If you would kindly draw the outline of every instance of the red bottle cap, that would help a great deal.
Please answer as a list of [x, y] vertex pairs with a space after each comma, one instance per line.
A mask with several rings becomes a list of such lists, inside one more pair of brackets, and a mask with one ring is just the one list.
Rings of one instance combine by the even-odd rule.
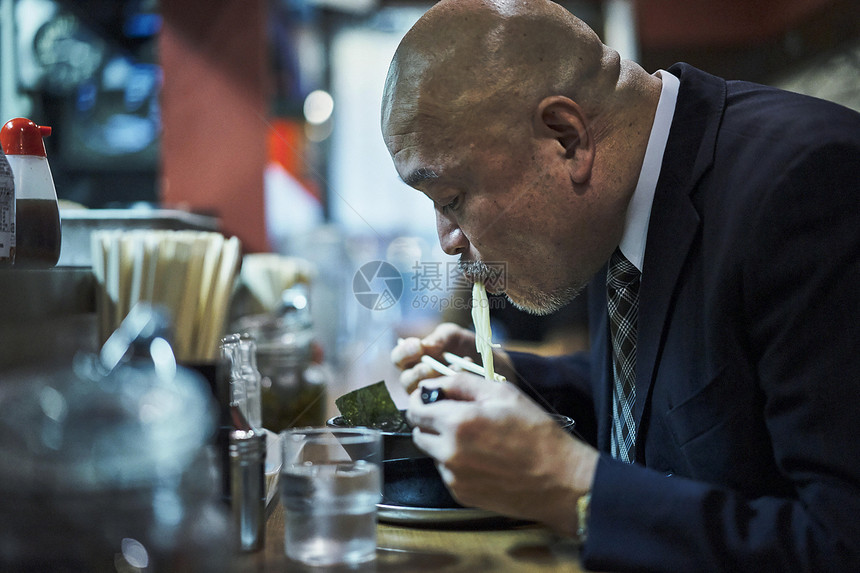
[[15, 118], [8, 121], [0, 130], [0, 144], [5, 155], [28, 155], [46, 157], [46, 152], [43, 139], [51, 134], [51, 127], [37, 125], [31, 120], [24, 118]]

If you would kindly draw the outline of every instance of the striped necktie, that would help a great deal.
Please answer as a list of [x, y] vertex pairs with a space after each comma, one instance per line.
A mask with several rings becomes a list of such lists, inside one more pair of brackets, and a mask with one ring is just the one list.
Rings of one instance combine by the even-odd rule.
[[638, 292], [641, 274], [631, 262], [626, 259], [617, 248], [611, 258], [607, 275], [607, 296], [612, 348], [613, 380], [613, 397], [611, 439], [611, 453], [614, 458], [630, 463], [635, 459], [636, 429], [633, 414], [635, 399], [635, 375], [638, 305]]

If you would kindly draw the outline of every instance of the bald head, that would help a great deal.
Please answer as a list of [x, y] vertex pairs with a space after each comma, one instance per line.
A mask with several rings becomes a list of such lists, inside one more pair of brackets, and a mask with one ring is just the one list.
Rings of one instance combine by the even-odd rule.
[[404, 37], [392, 61], [385, 86], [382, 114], [383, 132], [394, 121], [403, 129], [403, 123], [424, 119], [430, 122], [474, 113], [480, 109], [508, 115], [527, 112], [543, 98], [552, 95], [564, 95], [579, 103], [588, 115], [596, 116], [617, 81], [619, 68], [617, 54], [604, 46], [592, 30], [562, 7], [546, 0], [443, 0], [432, 7]]
[[[660, 91], [660, 81], [601, 43], [596, 34], [572, 14], [549, 0], [443, 0], [434, 5], [404, 37], [391, 63], [384, 91], [382, 109], [382, 132], [400, 178], [433, 201], [440, 244], [448, 255], [459, 255], [462, 261], [505, 261], [505, 292], [515, 305], [538, 313], [550, 312], [570, 300], [604, 263], [621, 239], [627, 207], [636, 185]], [[564, 261], [552, 267], [547, 261]]]

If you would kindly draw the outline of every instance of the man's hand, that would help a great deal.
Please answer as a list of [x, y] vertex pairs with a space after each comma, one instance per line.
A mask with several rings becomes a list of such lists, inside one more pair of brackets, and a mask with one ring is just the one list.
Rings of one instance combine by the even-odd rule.
[[[411, 337], [400, 342], [391, 352], [391, 361], [403, 371], [400, 376], [400, 382], [407, 392], [414, 391], [421, 380], [438, 377], [439, 373], [420, 361], [423, 355], [428, 355], [444, 363], [443, 352], [450, 352], [465, 358], [470, 358], [480, 364], [481, 360], [476, 350], [474, 333], [453, 323], [443, 323], [436, 327], [434, 331], [422, 339]], [[515, 379], [515, 373], [510, 358], [504, 351], [494, 350], [495, 371], [511, 380]]]
[[471, 374], [463, 373], [424, 382], [422, 386], [443, 388], [447, 399], [431, 404], [423, 404], [418, 390], [411, 395], [407, 417], [414, 427], [413, 438], [416, 444], [436, 460], [440, 473], [454, 496], [463, 505], [491, 510], [504, 515], [542, 522], [566, 535], [574, 535], [577, 527], [576, 501], [584, 494], [590, 491], [598, 457], [597, 451], [566, 433], [535, 403], [510, 383], [491, 382]]

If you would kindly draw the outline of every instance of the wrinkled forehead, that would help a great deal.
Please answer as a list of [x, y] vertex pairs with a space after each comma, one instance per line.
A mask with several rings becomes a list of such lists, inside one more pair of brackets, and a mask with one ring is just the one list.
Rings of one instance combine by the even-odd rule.
[[423, 114], [410, 115], [393, 113], [387, 129], [384, 133], [385, 142], [399, 172], [437, 163], [445, 155], [455, 152], [459, 145], [458, 140], [463, 140], [463, 133], [451, 127], [444, 119], [439, 117], [431, 118]]
[[420, 144], [420, 138], [417, 132], [412, 131], [405, 133], [385, 133], [385, 143], [391, 155], [395, 158], [405, 150], [417, 150]]
[[430, 142], [450, 139], [453, 133], [457, 133], [461, 115], [451, 104], [450, 98], [441, 97], [431, 92], [426, 83], [411, 89], [393, 89], [383, 109], [382, 130], [388, 150], [393, 154], [403, 149], [426, 145]]

